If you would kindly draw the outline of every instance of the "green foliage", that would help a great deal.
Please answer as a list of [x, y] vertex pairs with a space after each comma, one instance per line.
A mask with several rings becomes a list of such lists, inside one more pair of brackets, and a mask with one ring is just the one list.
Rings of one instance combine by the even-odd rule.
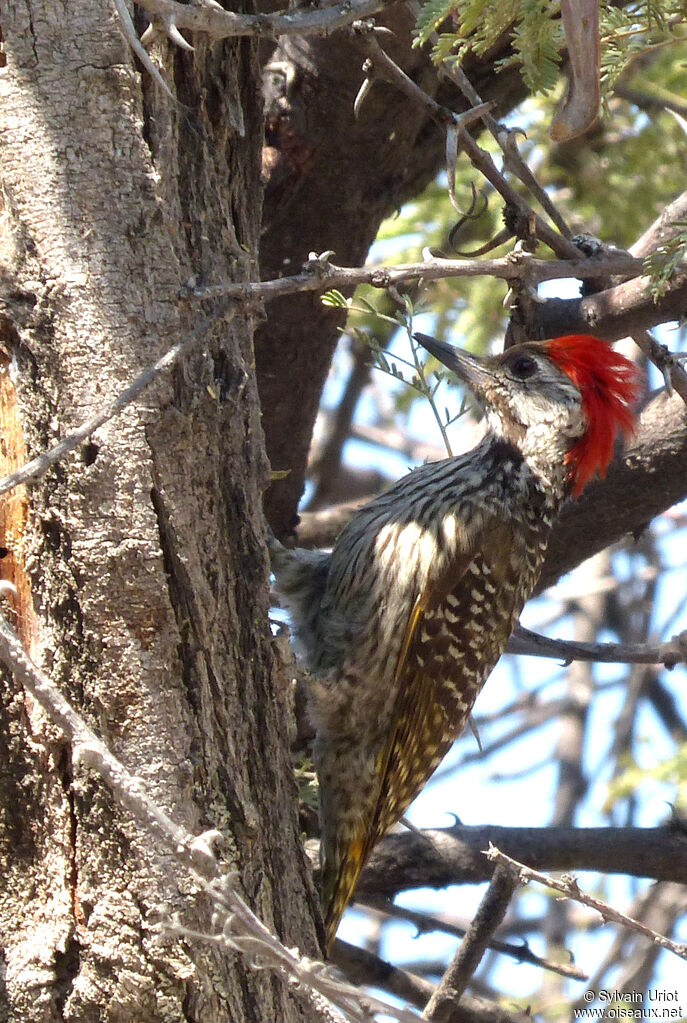
[[643, 768], [633, 761], [628, 762], [626, 770], [609, 784], [604, 810], [608, 812], [617, 801], [629, 797], [648, 782], [666, 783], [675, 786], [674, 805], [679, 812], [687, 811], [687, 744], [678, 748], [677, 752], [670, 758], [649, 768]]
[[660, 245], [657, 249], [646, 258], [645, 263], [646, 272], [651, 279], [651, 292], [655, 301], [666, 292], [671, 278], [687, 257], [687, 221], [680, 221], [675, 224], [680, 227], [679, 231]]
[[617, 7], [606, 0], [601, 6], [600, 26], [601, 44], [601, 81], [604, 94], [608, 96], [613, 87], [632, 61], [639, 57], [645, 57], [652, 48], [662, 46], [672, 40], [680, 41], [684, 21], [687, 16], [687, 6], [683, 0], [646, 0], [646, 2], [629, 4], [625, 7]]
[[[563, 35], [560, 24], [552, 16], [557, 6], [554, 2], [543, 3], [538, 0], [524, 0], [513, 30], [513, 45], [517, 58], [521, 62], [523, 78], [531, 92], [548, 92], [557, 84], [560, 54], [563, 42]], [[497, 63], [497, 70], [501, 67]]]
[[[554, 146], [549, 137], [549, 127], [564, 84], [551, 88], [558, 50], [563, 44], [558, 4], [552, 0], [511, 0], [498, 4], [475, 0], [435, 1], [423, 8], [417, 42], [428, 39], [440, 19], [449, 17], [439, 44], [455, 60], [461, 47], [478, 51], [493, 45], [506, 30], [515, 43], [510, 60], [521, 64], [531, 89], [539, 89], [517, 111], [517, 123], [526, 129], [527, 137], [519, 140], [519, 149], [574, 231], [588, 233], [621, 247], [629, 247], [683, 188], [686, 142], [683, 128], [663, 104], [684, 103], [687, 62], [685, 51], [687, 1], [657, 0], [615, 8], [609, 3], [602, 3], [602, 63], [606, 96], [604, 115], [596, 127], [581, 138]], [[458, 217], [448, 200], [444, 174], [434, 181], [424, 193], [381, 226], [375, 258], [389, 264], [418, 261], [427, 245], [451, 256], [457, 250], [468, 253], [493, 238], [502, 226], [503, 200], [463, 157], [456, 167], [456, 198], [466, 212], [470, 207], [474, 188], [487, 205], [477, 218], [465, 220], [451, 247], [447, 238]], [[482, 277], [436, 281], [413, 293], [416, 310], [420, 296], [434, 318], [427, 330], [477, 352], [501, 347], [507, 319], [504, 299], [508, 288], [503, 281]], [[395, 332], [405, 330], [390, 299], [384, 308], [379, 291], [365, 287], [357, 291], [349, 319], [352, 329], [368, 340], [373, 336], [384, 353]], [[682, 231], [646, 264], [658, 296], [685, 254], [686, 236]], [[405, 412], [418, 391], [399, 387], [394, 392], [399, 411]], [[503, 157], [494, 140], [484, 132], [479, 142], [500, 166]], [[407, 367], [385, 355], [390, 373], [398, 380], [412, 376]], [[534, 200], [511, 173], [508, 180], [536, 207]], [[513, 241], [490, 252], [488, 256], [501, 256], [512, 248]], [[336, 300], [342, 308], [347, 302], [341, 295]]]
[[[427, 43], [432, 35], [446, 19], [459, 9], [460, 5], [454, 0], [429, 0], [422, 7], [418, 15], [415, 33], [415, 45], [423, 45]], [[482, 0], [482, 6], [487, 6], [486, 0]]]
[[[409, 295], [396, 293], [396, 299], [403, 304], [390, 317], [362, 295], [359, 288], [354, 299], [346, 300], [340, 292], [334, 290], [326, 293], [322, 298], [323, 303], [330, 306], [347, 307], [350, 313], [347, 332], [368, 347], [372, 355], [374, 367], [397, 381], [428, 402], [436, 421], [448, 454], [452, 454], [447, 428], [466, 412], [466, 404], [461, 402], [458, 412], [451, 415], [448, 409], [440, 410], [435, 399], [437, 391], [446, 375], [433, 358], [424, 356], [424, 350], [413, 339], [413, 318], [421, 309], [415, 306]], [[369, 326], [376, 321], [402, 329], [406, 333], [408, 348], [408, 359], [398, 354], [390, 355], [385, 349], [389, 336], [383, 344]], [[356, 314], [364, 318], [364, 326], [356, 324]]]
[[[496, 4], [491, 0], [428, 0], [419, 13], [415, 36], [415, 45], [426, 45], [443, 24], [451, 27], [434, 42], [433, 59], [438, 63], [445, 61], [461, 63], [468, 53], [482, 55], [496, 45], [502, 37], [509, 38], [511, 52], [495, 65], [498, 71], [516, 64], [521, 66], [524, 81], [531, 93], [546, 94], [556, 86], [565, 41], [560, 16], [560, 0], [504, 0]], [[600, 28], [602, 52], [602, 85], [606, 95], [635, 58], [653, 48], [679, 38], [687, 12], [684, 0], [648, 0], [619, 7], [611, 0], [602, 0], [600, 8]]]

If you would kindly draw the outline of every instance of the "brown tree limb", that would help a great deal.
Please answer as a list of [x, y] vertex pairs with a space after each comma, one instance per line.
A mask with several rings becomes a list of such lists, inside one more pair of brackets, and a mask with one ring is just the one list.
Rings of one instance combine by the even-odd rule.
[[549, 260], [538, 259], [523, 250], [495, 259], [455, 259], [435, 258], [423, 262], [390, 266], [376, 265], [349, 267], [334, 265], [326, 257], [310, 256], [301, 273], [258, 282], [229, 282], [199, 287], [184, 292], [184, 297], [199, 299], [225, 298], [259, 303], [308, 292], [323, 292], [335, 289], [351, 290], [363, 283], [381, 289], [413, 283], [455, 278], [488, 276], [509, 281], [524, 280], [533, 285], [546, 281], [568, 278], [586, 279], [607, 275], [622, 275], [628, 277], [641, 273], [643, 264], [622, 252], [596, 257]]
[[530, 326], [534, 336], [542, 339], [572, 333], [591, 333], [612, 341], [672, 320], [679, 320], [687, 315], [687, 271], [674, 274], [666, 293], [656, 299], [652, 293], [651, 280], [645, 276], [634, 278], [592, 295], [571, 299], [551, 299], [536, 306]]
[[432, 994], [435, 986], [429, 982], [381, 959], [370, 952], [352, 945], [340, 939], [335, 939], [331, 955], [332, 960], [346, 975], [353, 984], [380, 987], [399, 998], [422, 1010]]
[[460, 1000], [470, 981], [477, 969], [488, 947], [494, 932], [505, 916], [512, 897], [518, 886], [519, 879], [508, 866], [498, 863], [468, 931], [423, 1013], [425, 1019], [439, 1023], [446, 1023], [451, 1017], [455, 1002]]
[[511, 637], [507, 648], [510, 653], [552, 658], [568, 662], [577, 661], [634, 664], [662, 664], [670, 669], [679, 663], [684, 663], [687, 656], [687, 633], [676, 636], [670, 641], [662, 644], [642, 644], [581, 642], [548, 638], [518, 625]]
[[470, 827], [458, 824], [446, 829], [423, 830], [420, 834], [406, 832], [388, 835], [375, 850], [361, 877], [358, 890], [361, 897], [369, 896], [391, 898], [402, 890], [419, 887], [444, 887], [451, 884], [484, 882], [490, 878], [493, 869], [484, 855], [490, 843], [536, 869], [557, 870], [588, 870], [687, 883], [687, 834], [680, 824], [654, 828], [514, 828], [491, 826]]

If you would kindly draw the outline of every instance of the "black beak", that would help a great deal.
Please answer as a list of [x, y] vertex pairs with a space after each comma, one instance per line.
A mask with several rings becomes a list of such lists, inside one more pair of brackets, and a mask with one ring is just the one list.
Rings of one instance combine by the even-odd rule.
[[415, 333], [412, 337], [460, 379], [466, 383], [477, 396], [483, 395], [486, 389], [493, 381], [493, 376], [484, 359], [425, 334]]

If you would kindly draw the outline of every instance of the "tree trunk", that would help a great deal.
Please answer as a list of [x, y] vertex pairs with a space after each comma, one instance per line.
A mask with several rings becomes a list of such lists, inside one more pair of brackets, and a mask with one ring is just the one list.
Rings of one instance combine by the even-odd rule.
[[[240, 874], [242, 893], [258, 914], [288, 944], [317, 955], [315, 899], [297, 827], [295, 788], [288, 755], [289, 692], [273, 673], [261, 497], [268, 478], [254, 377], [250, 317], [240, 311], [218, 323], [171, 374], [30, 489], [26, 512], [0, 541], [27, 580], [20, 592], [19, 622], [33, 656], [171, 817], [193, 832], [218, 827], [225, 839], [221, 857]], [[111, 6], [99, 0], [0, 3], [8, 66], [0, 69], [0, 134], [3, 209], [0, 219], [0, 334], [19, 400], [5, 374], [14, 457], [23, 432], [29, 456], [43, 450], [107, 402], [198, 322], [204, 312], [178, 296], [184, 283], [254, 278], [260, 215], [259, 164], [262, 124], [256, 46], [248, 39], [210, 45], [200, 38], [193, 56], [162, 42], [156, 44], [182, 108], [135, 69]], [[9, 677], [3, 680], [0, 752], [0, 862], [5, 883], [0, 898], [3, 967], [0, 988], [0, 1020], [135, 1021], [297, 1019], [305, 1014], [300, 997], [272, 975], [249, 973], [241, 959], [195, 943], [156, 936], [151, 927], [163, 905], [194, 927], [210, 928], [208, 906], [173, 858], [118, 808], [98, 777], [74, 763], [63, 739]]]

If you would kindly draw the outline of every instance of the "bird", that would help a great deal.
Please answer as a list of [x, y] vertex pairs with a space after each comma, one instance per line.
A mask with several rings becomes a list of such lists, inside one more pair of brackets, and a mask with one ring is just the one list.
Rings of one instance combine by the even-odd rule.
[[503, 651], [539, 575], [551, 530], [563, 502], [579, 495], [594, 474], [606, 475], [618, 433], [632, 434], [640, 378], [634, 364], [595, 336], [578, 334], [514, 345], [496, 356], [477, 356], [422, 333], [414, 339], [468, 387], [485, 414], [484, 438], [469, 452], [417, 467], [353, 514], [330, 553], [271, 545], [271, 561], [280, 600], [289, 612], [296, 651], [310, 673], [310, 718], [315, 730], [313, 757], [319, 784], [321, 843], [321, 899], [328, 952], [363, 867], [376, 843], [402, 816], [464, 728], [477, 696]]

